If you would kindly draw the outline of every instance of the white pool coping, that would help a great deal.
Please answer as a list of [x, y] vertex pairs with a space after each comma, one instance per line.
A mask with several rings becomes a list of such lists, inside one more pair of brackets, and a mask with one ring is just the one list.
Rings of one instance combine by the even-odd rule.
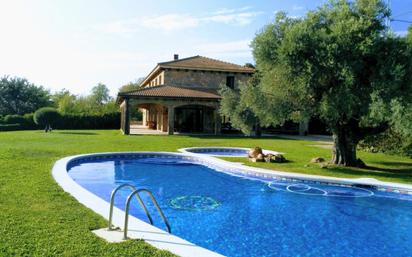
[[[160, 229], [130, 215], [129, 218], [129, 224], [128, 237], [134, 239], [141, 239], [153, 246], [159, 249], [167, 250], [177, 255], [184, 257], [202, 256], [209, 257], [220, 257], [224, 256], [204, 248], [200, 247], [181, 238]], [[80, 157], [111, 154], [121, 154], [119, 153], [100, 153], [96, 154], [91, 154], [71, 156], [58, 160], [55, 164], [52, 170], [52, 174], [57, 183], [67, 192], [70, 194], [85, 206], [107, 219], [109, 215], [109, 210], [110, 204], [106, 201], [87, 190], [74, 181], [68, 174], [67, 169], [67, 164], [71, 161]], [[114, 207], [113, 216], [113, 225], [117, 227], [123, 228], [124, 222], [125, 212], [117, 207]], [[112, 234], [113, 237], [117, 237], [118, 232], [114, 231]], [[166, 153], [169, 154], [177, 154], [175, 153]], [[148, 153], [153, 155], [153, 152]], [[138, 152], [144, 154], [144, 152]], [[108, 238], [110, 242], [110, 237]]]
[[[210, 146], [206, 147], [194, 147], [182, 148], [178, 149], [179, 152], [187, 154], [197, 154], [210, 156], [215, 157], [247, 157], [244, 155], [217, 155], [207, 154], [207, 152], [203, 153], [196, 152], [192, 152], [191, 150], [208, 149], [215, 149], [234, 150], [244, 150], [248, 152], [250, 149], [251, 148], [237, 147], [229, 147], [213, 146]], [[282, 153], [274, 151], [264, 149], [262, 150], [263, 154], [282, 154]]]
[[[69, 162], [80, 158], [97, 156], [138, 154], [147, 155], [168, 155], [193, 158], [201, 165], [223, 168], [237, 174], [247, 176], [253, 176], [263, 178], [270, 178], [294, 180], [305, 180], [344, 185], [365, 185], [378, 187], [391, 188], [390, 192], [405, 192], [412, 195], [412, 185], [398, 183], [384, 182], [371, 178], [347, 179], [313, 175], [309, 175], [285, 172], [252, 167], [219, 159], [211, 156], [187, 152], [183, 153], [163, 152], [111, 152], [107, 153], [102, 153], [86, 154], [66, 157], [57, 161], [53, 167], [52, 174], [57, 183], [67, 192], [85, 206], [107, 219], [108, 219], [110, 204], [106, 201], [87, 190], [74, 181], [69, 175], [67, 171], [67, 166]], [[183, 239], [160, 229], [130, 215], [129, 220], [129, 230], [128, 237], [135, 239], [142, 239], [153, 246], [163, 250], [167, 250], [177, 255], [185, 257], [199, 256], [210, 257], [217, 257], [222, 255], [202, 247], [198, 246]], [[113, 214], [113, 225], [122, 228], [124, 220], [125, 212], [115, 206]], [[118, 237], [120, 232], [113, 232], [113, 238]], [[108, 234], [101, 231], [95, 234]], [[173, 232], [173, 223], [172, 225], [172, 234]], [[109, 241], [111, 239], [106, 237]]]

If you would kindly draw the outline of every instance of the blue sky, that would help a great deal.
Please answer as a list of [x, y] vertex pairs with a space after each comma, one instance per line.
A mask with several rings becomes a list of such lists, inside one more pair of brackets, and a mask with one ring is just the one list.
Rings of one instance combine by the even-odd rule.
[[[175, 52], [182, 58], [195, 55], [201, 55], [241, 64], [253, 61], [249, 44], [256, 32], [273, 19], [275, 11], [283, 10], [292, 16], [301, 16], [307, 11], [315, 8], [325, 1], [317, 0], [310, 1], [296, 0], [283, 1], [279, 0], [266, 1], [222, 0], [193, 1], [181, 0], [133, 1], [119, 0], [115, 1], [95, 0], [38, 0], [34, 1], [10, 0], [0, 0], [0, 32], [0, 76], [6, 75], [25, 77], [30, 81], [55, 91], [65, 88], [76, 94], [87, 94], [93, 86], [100, 82], [105, 83], [110, 88], [112, 96], [116, 94], [119, 87], [124, 84], [146, 75], [158, 62], [171, 60]], [[412, 0], [392, 0], [391, 5], [395, 19], [412, 20]], [[401, 34], [406, 32], [408, 23], [392, 22], [393, 29]]]

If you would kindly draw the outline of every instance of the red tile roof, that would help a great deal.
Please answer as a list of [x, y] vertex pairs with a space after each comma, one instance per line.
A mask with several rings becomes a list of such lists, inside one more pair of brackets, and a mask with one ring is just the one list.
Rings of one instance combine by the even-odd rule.
[[158, 86], [146, 87], [135, 90], [134, 91], [119, 93], [119, 97], [133, 96], [150, 97], [158, 97], [181, 98], [192, 98], [211, 99], [215, 99], [217, 100], [222, 98], [215, 89], [209, 89], [197, 87], [190, 88], [188, 87], [179, 87], [167, 85], [160, 85]]
[[162, 62], [158, 64], [161, 68], [178, 68], [183, 69], [200, 70], [217, 71], [236, 72], [240, 72], [253, 73], [255, 70], [252, 68], [247, 67], [223, 61], [201, 56], [196, 56], [175, 60], [166, 62]]

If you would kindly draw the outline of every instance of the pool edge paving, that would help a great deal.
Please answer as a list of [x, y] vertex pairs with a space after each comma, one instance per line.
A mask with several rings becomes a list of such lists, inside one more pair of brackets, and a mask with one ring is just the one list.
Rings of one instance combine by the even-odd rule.
[[[231, 172], [244, 176], [251, 177], [286, 180], [295, 182], [306, 181], [332, 185], [343, 185], [352, 186], [361, 185], [374, 186], [377, 190], [412, 195], [412, 186], [404, 184], [384, 182], [374, 179], [363, 178], [355, 179], [345, 179], [312, 175], [308, 175], [268, 170], [260, 168], [249, 167], [242, 164], [234, 163], [218, 159], [210, 156], [193, 153], [151, 152], [114, 152], [110, 153], [104, 153], [86, 154], [66, 157], [57, 161], [52, 170], [52, 174], [57, 183], [67, 192], [77, 199], [81, 203], [103, 217], [107, 219], [109, 211], [109, 203], [101, 198], [90, 192], [75, 182], [68, 174], [68, 164], [84, 159], [98, 159], [110, 157], [123, 157], [132, 158], [135, 156], [161, 157], [166, 158], [171, 155], [177, 157], [186, 158], [190, 160], [195, 160], [201, 165], [218, 168], [223, 167]], [[217, 253], [193, 244], [181, 238], [168, 233], [141, 220], [131, 216], [129, 219], [129, 237], [135, 239], [142, 239], [151, 245], [161, 249], [166, 250], [181, 256], [223, 256]], [[112, 242], [122, 241], [118, 237], [119, 232], [108, 232], [101, 229], [94, 233]], [[113, 224], [118, 227], [122, 227], [125, 213], [121, 210], [115, 207], [113, 215]]]

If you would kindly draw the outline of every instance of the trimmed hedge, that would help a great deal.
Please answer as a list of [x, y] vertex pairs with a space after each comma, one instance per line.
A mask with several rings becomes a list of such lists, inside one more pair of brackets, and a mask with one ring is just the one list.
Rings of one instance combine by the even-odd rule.
[[120, 113], [115, 113], [109, 113], [102, 115], [76, 115], [70, 114], [62, 115], [56, 127], [58, 129], [120, 129]]
[[13, 125], [19, 124], [20, 128], [19, 127], [20, 130], [25, 129], [36, 129], [37, 127], [33, 120], [33, 114], [25, 114], [24, 116], [20, 115], [7, 115], [3, 118], [3, 122], [4, 124]]
[[56, 127], [59, 123], [60, 118], [61, 120], [61, 115], [57, 110], [57, 109], [50, 107], [44, 107], [39, 109], [35, 112], [33, 117], [36, 124], [43, 127], [45, 126], [49, 126]]
[[[54, 126], [51, 127], [54, 129], [120, 129], [120, 113], [116, 112], [117, 113], [109, 113], [101, 115], [85, 115], [63, 114], [58, 120]], [[7, 123], [3, 120], [4, 125], [0, 123], [0, 131], [28, 130], [44, 129], [43, 127], [36, 125], [33, 120], [33, 114], [25, 114], [24, 116], [18, 115], [12, 115], [6, 120], [10, 121]], [[13, 121], [18, 121], [20, 122], [10, 122]]]
[[21, 130], [24, 128], [20, 125], [22, 124], [0, 124], [0, 131], [14, 131]]

